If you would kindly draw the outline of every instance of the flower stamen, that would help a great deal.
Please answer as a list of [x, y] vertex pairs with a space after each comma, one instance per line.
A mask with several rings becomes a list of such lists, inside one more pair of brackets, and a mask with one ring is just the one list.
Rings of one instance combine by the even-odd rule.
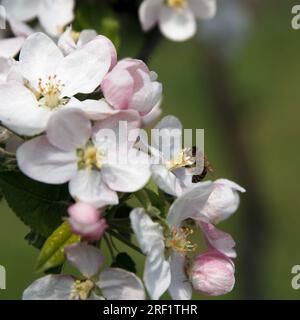
[[186, 149], [183, 149], [172, 159], [166, 163], [166, 166], [169, 171], [173, 171], [180, 168], [193, 165], [195, 162], [195, 157], [193, 156], [188, 148], [184, 148]]
[[187, 3], [187, 0], [166, 0], [167, 5], [170, 7], [177, 9], [181, 9], [185, 7], [186, 7]]
[[71, 36], [74, 42], [77, 43], [79, 40], [80, 36], [80, 32], [77, 32], [72, 30], [71, 32]]
[[78, 149], [77, 151], [78, 165], [79, 170], [87, 169], [91, 170], [95, 169], [96, 170], [102, 169], [101, 168], [103, 164], [103, 159], [105, 155], [103, 151], [100, 149], [95, 147], [93, 143], [92, 142], [88, 142], [85, 149]]
[[55, 74], [54, 76], [50, 76], [48, 77], [46, 82], [44, 84], [42, 79], [40, 78], [38, 79], [38, 83], [39, 93], [42, 98], [40, 100], [44, 106], [49, 107], [47, 108], [53, 109], [57, 107], [61, 104], [61, 100], [60, 97], [61, 91], [64, 86], [61, 82], [57, 77]]
[[197, 245], [196, 244], [192, 244], [188, 239], [189, 236], [194, 233], [193, 229], [187, 228], [173, 228], [168, 236], [166, 240], [166, 247], [178, 252], [183, 255], [187, 253], [188, 252], [193, 252], [197, 249]]
[[70, 296], [70, 300], [86, 300], [89, 296], [95, 285], [94, 284], [90, 279], [82, 281], [80, 280], [76, 280], [73, 285], [71, 291]]

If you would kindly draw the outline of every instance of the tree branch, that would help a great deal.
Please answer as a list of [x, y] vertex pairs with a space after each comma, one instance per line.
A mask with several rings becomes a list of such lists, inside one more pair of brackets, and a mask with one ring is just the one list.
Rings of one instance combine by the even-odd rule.
[[161, 34], [158, 28], [156, 28], [153, 30], [145, 35], [143, 44], [141, 49], [137, 57], [137, 58], [142, 60], [146, 63], [148, 63], [155, 50], [159, 44], [162, 38]]

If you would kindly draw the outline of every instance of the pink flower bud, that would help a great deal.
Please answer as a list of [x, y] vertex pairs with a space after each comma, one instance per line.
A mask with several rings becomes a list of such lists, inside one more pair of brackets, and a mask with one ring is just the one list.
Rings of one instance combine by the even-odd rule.
[[149, 113], [158, 103], [161, 99], [162, 93], [162, 85], [156, 81], [157, 76], [154, 72], [150, 72], [145, 63], [140, 60], [132, 59], [125, 59], [118, 62], [116, 66], [107, 74], [102, 83], [101, 86], [104, 96], [108, 103], [112, 105], [116, 109], [133, 109], [140, 113], [143, 116]]
[[69, 207], [68, 212], [70, 217], [69, 220], [70, 225], [73, 232], [79, 235], [85, 240], [89, 241], [98, 240], [104, 233], [108, 227], [105, 219], [101, 218], [101, 211], [92, 206], [85, 203], [79, 202]]
[[148, 127], [152, 125], [158, 120], [162, 113], [162, 109], [160, 107], [160, 101], [149, 113], [142, 117], [142, 127], [144, 128]]
[[192, 269], [191, 279], [194, 289], [204, 294], [212, 296], [216, 296], [223, 295], [229, 292], [233, 289], [235, 281], [234, 274], [235, 270], [233, 262], [228, 258], [215, 251], [210, 251], [196, 257]]

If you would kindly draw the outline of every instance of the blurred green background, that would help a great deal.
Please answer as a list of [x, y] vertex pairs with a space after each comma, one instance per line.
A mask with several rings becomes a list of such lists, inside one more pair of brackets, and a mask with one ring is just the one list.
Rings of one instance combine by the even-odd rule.
[[[291, 288], [291, 269], [293, 265], [300, 264], [300, 220], [298, 216], [300, 211], [299, 182], [300, 177], [298, 166], [300, 162], [299, 140], [300, 130], [299, 82], [300, 76], [300, 30], [296, 31], [291, 28], [291, 9], [295, 1], [261, 1], [260, 6], [246, 7], [252, 14], [248, 32], [243, 37], [245, 42], [224, 62], [230, 87], [233, 110], [238, 120], [238, 130], [236, 134], [241, 136], [252, 168], [251, 175], [256, 184], [248, 186], [240, 173], [245, 163], [237, 163], [233, 154], [220, 116], [215, 105], [216, 101], [211, 93], [210, 67], [207, 63], [208, 52], [206, 42], [198, 38], [182, 43], [174, 43], [164, 39], [160, 43], [150, 60], [151, 69], [155, 70], [164, 86], [164, 100], [162, 106], [165, 114], [174, 114], [182, 120], [185, 128], [205, 128], [205, 150], [216, 172], [216, 177], [222, 177], [234, 180], [247, 189], [247, 193], [242, 196], [241, 207], [235, 215], [219, 227], [231, 233], [237, 242], [236, 276], [237, 280], [235, 290], [221, 299], [261, 298], [266, 299], [300, 299], [300, 292]], [[29, 231], [2, 201], [0, 205], [0, 264], [7, 268], [7, 290], [0, 290], [0, 299], [19, 299], [25, 287], [40, 275], [35, 274], [34, 267], [38, 251], [26, 243], [24, 237]], [[128, 24], [124, 28], [122, 24], [120, 56], [136, 56], [141, 45], [141, 34], [137, 31], [130, 31], [134, 26]], [[246, 207], [247, 200], [256, 192], [263, 203], [260, 212], [251, 212], [251, 203]], [[142, 258], [136, 255], [140, 272], [142, 269]], [[259, 235], [255, 228], [258, 221]], [[207, 299], [201, 295], [194, 298]], [[229, 39], [224, 38], [224, 46]], [[252, 279], [255, 287], [251, 287]]]

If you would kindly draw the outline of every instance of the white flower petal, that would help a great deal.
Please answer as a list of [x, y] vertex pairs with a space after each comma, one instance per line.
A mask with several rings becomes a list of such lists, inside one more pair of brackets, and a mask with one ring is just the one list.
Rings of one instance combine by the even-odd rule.
[[69, 262], [78, 269], [85, 278], [91, 278], [97, 274], [104, 261], [104, 257], [100, 250], [93, 246], [89, 245], [85, 243], [76, 243], [65, 248], [65, 254], [68, 261]]
[[142, 207], [131, 210], [130, 217], [132, 228], [136, 236], [142, 251], [147, 255], [144, 273], [144, 281], [147, 289], [152, 299], [157, 300], [169, 287], [171, 279], [169, 262], [165, 260], [164, 252], [165, 250], [163, 230], [162, 226], [158, 223], [154, 223]]
[[51, 145], [45, 136], [42, 136], [26, 142], [17, 150], [17, 157], [18, 165], [21, 171], [32, 179], [42, 182], [52, 184], [61, 184], [65, 183], [71, 179], [77, 171], [76, 155], [75, 152], [65, 152]]
[[31, 136], [32, 135], [38, 134], [44, 131], [51, 112], [44, 108], [40, 108], [35, 97], [28, 89], [21, 85], [17, 84], [4, 84], [0, 86], [0, 121], [6, 126], [18, 134]]
[[117, 268], [109, 268], [101, 272], [99, 282], [97, 283], [103, 294], [106, 299], [111, 300], [145, 300], [145, 294], [142, 282], [136, 275], [130, 272]]
[[24, 39], [35, 32], [34, 29], [33, 29], [25, 23], [18, 20], [10, 19], [9, 20], [10, 26], [12, 31], [14, 34], [15, 35], [19, 37], [23, 37]]
[[69, 186], [69, 190], [72, 197], [79, 200], [93, 205], [96, 207], [102, 207], [106, 205], [114, 205], [118, 204], [118, 198], [117, 193], [109, 188], [103, 181], [100, 172], [93, 170], [81, 170], [71, 179]]
[[245, 192], [245, 189], [241, 187], [235, 183], [229, 180], [225, 179], [219, 179], [214, 182], [214, 189], [202, 211], [203, 215], [207, 216], [211, 222], [216, 223], [222, 221], [226, 219], [230, 216], [238, 209], [240, 201], [240, 197], [239, 196], [238, 191]]
[[21, 48], [25, 40], [23, 37], [14, 37], [16, 38], [0, 39], [0, 57], [11, 58], [17, 55]]
[[57, 112], [52, 116], [48, 122], [47, 129], [47, 137], [50, 143], [58, 148], [66, 151], [70, 151], [85, 147], [86, 144], [91, 135], [92, 129], [91, 123], [84, 114], [81, 110], [71, 109], [63, 109]]
[[8, 16], [20, 21], [27, 21], [32, 19], [36, 17], [40, 1], [41, 0], [20, 0], [16, 1], [8, 0], [2, 0], [2, 4], [5, 8]]
[[148, 73], [144, 72], [143, 70], [139, 69], [137, 72], [141, 79], [134, 85], [140, 86], [140, 89], [136, 92], [134, 94], [129, 104], [128, 108], [136, 110], [143, 115], [149, 113], [154, 107], [161, 99], [162, 93], [162, 84], [156, 81], [152, 81]]
[[180, 226], [181, 222], [187, 218], [191, 218], [197, 220], [206, 221], [209, 219], [200, 212], [206, 203], [210, 195], [213, 190], [213, 184], [209, 182], [204, 183], [200, 183], [196, 184], [193, 188], [186, 191], [183, 195], [176, 199], [170, 208], [168, 216], [168, 221], [170, 225], [176, 227]]
[[179, 119], [174, 116], [169, 115], [164, 117], [155, 127], [154, 129], [156, 129], [155, 134], [152, 135], [152, 146], [160, 151], [163, 155], [166, 160], [171, 160], [175, 155], [176, 157], [178, 153], [182, 148], [182, 125]]
[[160, 12], [159, 22], [159, 26], [161, 31], [164, 35], [166, 37], [174, 41], [183, 41], [187, 40], [195, 35], [196, 31], [196, 22], [194, 14], [188, 8], [180, 10], [176, 10], [167, 6], [163, 6]]
[[236, 183], [227, 179], [219, 179], [215, 181], [216, 184], [220, 184], [233, 189], [235, 190], [243, 193], [247, 191], [242, 187]]
[[66, 29], [63, 33], [59, 38], [58, 42], [58, 46], [62, 51], [65, 54], [63, 55], [67, 55], [77, 49], [77, 45], [74, 40], [72, 36], [72, 27], [70, 26], [66, 28]]
[[181, 254], [173, 252], [170, 263], [171, 269], [171, 282], [170, 286], [168, 290], [173, 300], [190, 300], [192, 296], [192, 287], [190, 283], [187, 278], [185, 271], [185, 261], [186, 257]]
[[111, 54], [109, 46], [104, 46], [102, 41], [98, 41], [97, 38], [89, 42], [79, 49], [66, 56], [62, 63], [57, 70], [58, 78], [65, 84], [61, 94], [63, 96], [71, 97], [78, 93], [91, 93], [100, 85], [104, 77], [110, 68], [111, 62]]
[[39, 279], [34, 282], [24, 291], [22, 299], [25, 300], [68, 300], [71, 292], [72, 287], [74, 283], [74, 279], [70, 276], [58, 275], [48, 275]]
[[163, 191], [173, 196], [177, 197], [182, 194], [183, 190], [183, 187], [180, 181], [171, 171], [167, 169], [165, 165], [152, 165], [151, 167], [152, 173], [152, 177], [159, 188]]
[[79, 47], [84, 45], [96, 38], [98, 34], [97, 33], [95, 30], [89, 29], [85, 29], [80, 32], [80, 34], [77, 45], [79, 46]]
[[108, 117], [112, 115], [116, 114], [120, 111], [112, 108], [105, 100], [106, 99], [96, 100], [92, 100], [88, 99], [83, 101], [80, 101], [73, 97], [69, 102], [67, 105], [67, 107], [79, 109], [83, 111], [90, 120], [96, 121], [103, 120]]
[[148, 156], [144, 153], [137, 150], [132, 149], [128, 154], [126, 159], [124, 154], [124, 159], [117, 159], [117, 161], [109, 162], [103, 165], [102, 170], [103, 179], [111, 189], [121, 192], [134, 192], [143, 188], [146, 184], [150, 178], [151, 174]]
[[144, 0], [140, 6], [139, 9], [139, 19], [141, 23], [142, 27], [144, 31], [147, 31], [154, 27], [155, 25], [158, 21], [160, 10], [163, 4], [163, 0]]
[[151, 249], [146, 258], [144, 273], [144, 277], [143, 277], [145, 284], [150, 296], [154, 300], [158, 300], [165, 291], [169, 288], [171, 281], [171, 277], [170, 266], [169, 262], [165, 260], [165, 254], [164, 256], [165, 248], [164, 244], [159, 241], [153, 245]]
[[137, 139], [139, 135], [139, 130], [141, 122], [141, 118], [137, 112], [133, 110], [127, 110], [125, 111], [121, 111], [103, 120], [96, 123], [93, 129], [93, 140], [95, 144], [102, 148], [108, 148], [108, 150], [112, 155], [117, 153], [116, 146], [119, 152], [128, 152], [127, 150], [135, 144]]
[[36, 33], [29, 36], [25, 41], [21, 50], [20, 55], [18, 67], [19, 70], [25, 79], [27, 79], [36, 90], [40, 90], [38, 84], [40, 79], [46, 79], [49, 75], [53, 76], [57, 66], [63, 59], [63, 54], [56, 45], [49, 37], [42, 33]]
[[130, 215], [131, 225], [139, 243], [140, 247], [144, 254], [148, 254], [151, 250], [153, 245], [159, 242], [162, 244], [164, 243], [163, 228], [159, 223], [153, 222], [149, 216], [143, 208], [136, 208], [131, 211]]
[[215, 16], [217, 9], [217, 4], [216, 0], [189, 0], [189, 5], [191, 9], [191, 10], [197, 18], [202, 19], [209, 19]]
[[14, 60], [9, 58], [0, 57], [0, 84], [4, 84], [7, 82], [7, 78], [10, 72], [12, 67], [14, 64]]
[[208, 245], [210, 249], [214, 249], [218, 251], [226, 256], [230, 258], [236, 258], [237, 254], [234, 248], [235, 246], [235, 242], [231, 236], [231, 235], [221, 230], [217, 229], [214, 225], [207, 223], [205, 223], [201, 222], [200, 225], [203, 231]]
[[62, 32], [64, 27], [70, 23], [71, 23], [74, 18], [74, 8], [75, 4], [74, 0], [41, 0], [38, 12], [38, 17], [41, 24], [48, 34], [52, 36], [59, 36]]

